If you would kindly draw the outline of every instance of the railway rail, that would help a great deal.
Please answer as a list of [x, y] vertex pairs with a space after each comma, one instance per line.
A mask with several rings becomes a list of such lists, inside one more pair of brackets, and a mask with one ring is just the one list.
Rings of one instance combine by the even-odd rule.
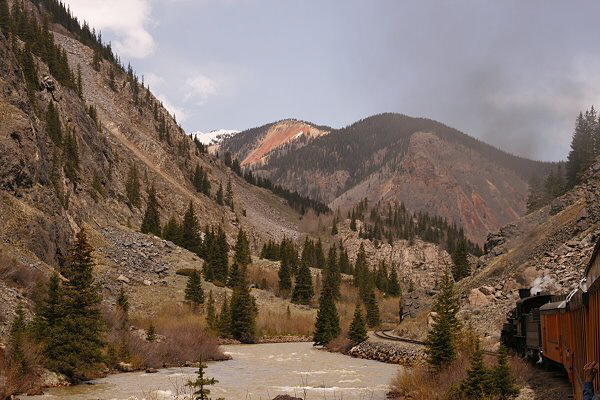
[[[404, 338], [388, 334], [391, 331], [381, 330], [379, 331], [374, 331], [374, 335], [379, 338], [386, 340], [396, 341], [401, 342], [425, 346], [426, 342], [408, 338]], [[498, 353], [490, 351], [484, 350], [483, 353], [487, 355], [497, 356]]]

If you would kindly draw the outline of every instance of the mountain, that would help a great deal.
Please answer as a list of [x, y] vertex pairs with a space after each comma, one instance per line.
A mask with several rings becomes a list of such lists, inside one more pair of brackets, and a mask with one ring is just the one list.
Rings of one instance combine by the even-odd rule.
[[219, 129], [208, 132], [195, 131], [191, 133], [192, 138], [196, 138], [203, 144], [208, 146], [221, 144], [220, 143], [224, 140], [228, 139], [241, 132], [236, 130]]
[[229, 152], [257, 174], [268, 178], [274, 183], [329, 204], [332, 209], [349, 209], [366, 197], [371, 202], [402, 202], [412, 212], [426, 211], [430, 214], [441, 216], [462, 226], [470, 239], [478, 243], [483, 243], [487, 234], [524, 214], [528, 189], [528, 179], [533, 175], [544, 175], [552, 168], [552, 164], [534, 161], [512, 155], [438, 122], [428, 119], [388, 113], [366, 118], [342, 129], [328, 129], [326, 134], [310, 136], [303, 140], [278, 147], [265, 145], [273, 132], [283, 131], [288, 121], [271, 124], [247, 131], [223, 142], [221, 150]]

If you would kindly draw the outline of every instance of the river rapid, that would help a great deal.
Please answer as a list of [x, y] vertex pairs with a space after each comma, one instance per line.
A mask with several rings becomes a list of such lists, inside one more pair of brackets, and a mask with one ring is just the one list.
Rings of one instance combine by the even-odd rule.
[[[228, 361], [207, 363], [206, 376], [215, 378], [220, 382], [212, 387], [210, 397], [214, 399], [221, 397], [227, 400], [270, 400], [280, 394], [287, 394], [311, 400], [368, 400], [384, 400], [389, 382], [398, 372], [398, 366], [374, 361], [353, 358], [335, 353], [331, 353], [314, 348], [311, 343], [282, 343], [276, 344], [242, 345], [222, 346], [223, 350], [233, 358]], [[137, 372], [112, 375], [87, 384], [64, 388], [48, 389], [44, 396], [27, 397], [31, 399], [100, 400], [143, 400], [185, 400], [190, 390], [183, 385], [195, 376], [195, 368], [167, 368], [153, 374]]]

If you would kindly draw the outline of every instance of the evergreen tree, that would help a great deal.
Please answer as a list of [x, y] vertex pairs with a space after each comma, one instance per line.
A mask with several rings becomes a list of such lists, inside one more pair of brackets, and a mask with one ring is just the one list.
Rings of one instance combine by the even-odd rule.
[[320, 295], [319, 308], [315, 324], [315, 330], [313, 340], [315, 345], [325, 345], [338, 336], [341, 332], [339, 318], [335, 302], [334, 294], [330, 288], [324, 287]]
[[[202, 357], [199, 358], [199, 364], [196, 381], [190, 381], [185, 385], [191, 388], [196, 389], [193, 393], [193, 400], [210, 400], [209, 395], [211, 391], [205, 387], [214, 385], [219, 382], [214, 378], [206, 378], [205, 376], [204, 369], [208, 367], [202, 363]], [[219, 400], [224, 400], [222, 399], [216, 399]]]
[[214, 279], [222, 283], [226, 283], [229, 275], [228, 255], [229, 249], [225, 232], [221, 226], [219, 226], [217, 232], [215, 241], [214, 252], [211, 258], [211, 267], [214, 275]]
[[360, 287], [365, 276], [365, 271], [368, 271], [368, 267], [367, 258], [363, 243], [361, 242], [355, 263], [354, 269], [353, 282], [354, 286]]
[[233, 338], [243, 343], [255, 343], [255, 320], [257, 312], [256, 304], [251, 294], [244, 274], [242, 274], [239, 285], [234, 289], [231, 301], [231, 333]]
[[140, 186], [139, 177], [138, 171], [135, 163], [131, 164], [126, 184], [126, 191], [127, 197], [129, 201], [130, 206], [139, 208], [141, 204]]
[[326, 268], [323, 272], [323, 286], [328, 287], [331, 291], [334, 297], [337, 301], [340, 297], [341, 274], [338, 268], [339, 266], [337, 260], [337, 252], [335, 246], [331, 246], [328, 256]]
[[322, 244], [320, 237], [317, 242], [314, 250], [315, 252], [315, 263], [314, 267], [321, 269], [325, 268], [326, 264], [326, 262]]
[[181, 245], [182, 238], [181, 227], [173, 215], [167, 223], [163, 228], [162, 235], [162, 239], [170, 241], [174, 243], [174, 244]]
[[[57, 281], [50, 283], [50, 295], [46, 305], [44, 319], [48, 330], [45, 334], [45, 341], [44, 352], [50, 369], [63, 373], [75, 381], [85, 377], [87, 373], [95, 369], [102, 360], [101, 349], [103, 345], [102, 337], [103, 325], [100, 309], [101, 298], [98, 287], [94, 281], [93, 270], [92, 248], [88, 243], [86, 235], [83, 228], [77, 235], [74, 245], [70, 250], [68, 261], [61, 271], [65, 280], [59, 288], [54, 287]], [[48, 308], [55, 301], [59, 302], [53, 311]], [[47, 323], [52, 319], [56, 319], [54, 327]]]
[[347, 251], [344, 248], [340, 242], [338, 268], [340, 272], [340, 273], [347, 274], [351, 274], [352, 272], [352, 268]]
[[310, 304], [310, 302], [314, 293], [312, 282], [312, 278], [309, 266], [308, 265], [308, 260], [302, 259], [299, 270], [297, 274], [294, 289], [292, 295], [292, 302], [298, 304], [302, 304], [306, 305]]
[[286, 291], [291, 289], [292, 285], [291, 272], [287, 257], [284, 257], [280, 262], [280, 267], [278, 272], [279, 282], [279, 289], [282, 291]]
[[197, 164], [195, 168], [194, 176], [193, 178], [193, 182], [196, 192], [203, 192], [203, 186], [204, 172], [202, 167], [198, 164]]
[[206, 317], [208, 328], [215, 333], [218, 329], [218, 323], [216, 315], [215, 302], [212, 290], [209, 293], [207, 304], [207, 310]]
[[338, 234], [338, 222], [337, 217], [334, 217], [332, 224], [332, 226], [331, 235], [334, 236]]
[[141, 227], [141, 232], [146, 234], [150, 233], [156, 236], [161, 237], [161, 232], [160, 219], [159, 206], [154, 186], [151, 187], [148, 193], [147, 207], [144, 215], [143, 220]]
[[78, 144], [74, 131], [70, 131], [66, 133], [63, 144], [64, 158], [64, 169], [66, 177], [73, 182], [76, 182], [77, 176], [79, 169], [79, 159]]
[[251, 258], [249, 241], [244, 231], [241, 228], [238, 232], [235, 248], [235, 252], [234, 259], [237, 264], [241, 266], [246, 266], [252, 262]]
[[49, 136], [55, 144], [60, 146], [62, 142], [62, 130], [60, 118], [58, 110], [55, 107], [53, 102], [50, 102], [46, 114], [46, 129]]
[[195, 214], [195, 212], [192, 201], [190, 201], [188, 208], [184, 216], [182, 225], [181, 230], [181, 246], [188, 250], [198, 254], [200, 250], [200, 245], [199, 224]]
[[515, 384], [515, 380], [512, 374], [511, 369], [507, 361], [508, 354], [505, 346], [501, 345], [498, 352], [497, 363], [492, 372], [492, 381], [495, 393], [503, 399], [511, 398], [519, 394], [519, 390]]
[[378, 304], [376, 296], [374, 291], [372, 290], [368, 296], [365, 306], [366, 306], [366, 317], [368, 326], [372, 328], [377, 327], [380, 323], [380, 313]]
[[227, 282], [227, 286], [231, 288], [235, 288], [240, 282], [242, 273], [238, 264], [234, 262], [230, 269], [230, 272], [229, 277]]
[[399, 283], [397, 271], [394, 265], [392, 267], [389, 279], [388, 288], [387, 294], [392, 297], [399, 297], [401, 293], [401, 291]]
[[233, 212], [234, 208], [234, 204], [233, 195], [232, 183], [230, 177], [227, 183], [225, 196], [224, 201], [224, 203], [230, 207]]
[[154, 342], [156, 340], [157, 336], [156, 330], [154, 324], [151, 322], [148, 329], [146, 333], [146, 341], [150, 342]]
[[446, 269], [442, 278], [440, 287], [440, 291], [437, 295], [433, 309], [435, 313], [433, 317], [433, 324], [427, 335], [426, 344], [426, 350], [429, 364], [434, 368], [438, 370], [445, 366], [455, 359], [456, 353], [455, 337], [460, 328], [460, 324], [457, 317], [459, 306], [458, 298], [454, 287], [454, 283], [448, 269]]
[[465, 395], [470, 399], [487, 399], [492, 391], [492, 384], [489, 370], [485, 366], [483, 358], [483, 352], [478, 339], [476, 343], [476, 348], [470, 359], [470, 366], [467, 377], [461, 384], [461, 393]]
[[77, 93], [80, 98], [83, 99], [83, 88], [82, 77], [81, 66], [82, 65], [78, 64], [77, 73]]
[[220, 205], [224, 205], [224, 199], [223, 188], [222, 183], [219, 183], [219, 187], [216, 194], [216, 202]]
[[231, 335], [231, 313], [227, 297], [226, 294], [220, 312], [218, 324], [219, 336], [223, 338], [229, 338]]
[[594, 158], [594, 131], [595, 124], [590, 121], [595, 120], [595, 111], [592, 106], [592, 111], [586, 111], [586, 114], [580, 113], [576, 121], [576, 125], [571, 144], [571, 150], [568, 156], [567, 167], [567, 179], [569, 188], [573, 187], [580, 182], [583, 175], [592, 163]]
[[464, 278], [470, 276], [471, 273], [467, 247], [466, 242], [462, 240], [458, 242], [458, 243], [452, 254], [452, 259], [453, 263], [452, 274], [455, 281], [459, 281]]
[[352, 211], [350, 227], [350, 229], [355, 232], [357, 230], [356, 217], [353, 209]]
[[200, 273], [195, 269], [188, 278], [188, 279], [185, 291], [185, 300], [191, 303], [195, 310], [199, 305], [204, 303], [204, 293], [202, 287]]
[[9, 8], [7, 0], [0, 0], [0, 30], [4, 35], [7, 39], [11, 29], [11, 20]]
[[121, 314], [122, 322], [121, 327], [124, 329], [126, 326], [128, 321], [129, 301], [127, 296], [122, 286], [121, 285], [116, 301], [117, 308]]
[[348, 337], [354, 344], [359, 344], [368, 339], [368, 337], [364, 319], [362, 313], [361, 308], [359, 304], [357, 304], [355, 310], [353, 318], [349, 328]]
[[17, 310], [16, 315], [12, 323], [9, 334], [9, 344], [7, 354], [7, 370], [12, 370], [15, 375], [13, 377], [18, 380], [26, 374], [29, 368], [28, 362], [25, 356], [24, 349], [25, 345], [26, 325], [24, 312], [22, 306], [19, 306]]
[[542, 185], [538, 177], [533, 175], [529, 182], [529, 186], [527, 202], [527, 212], [530, 213], [544, 206], [545, 202], [543, 190]]

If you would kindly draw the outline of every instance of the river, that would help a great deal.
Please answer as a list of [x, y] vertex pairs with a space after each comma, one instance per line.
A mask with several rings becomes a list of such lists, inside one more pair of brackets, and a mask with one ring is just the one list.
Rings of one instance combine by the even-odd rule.
[[[207, 363], [206, 376], [215, 378], [220, 382], [211, 388], [210, 397], [214, 399], [222, 397], [228, 400], [270, 400], [281, 393], [303, 398], [306, 392], [306, 400], [335, 400], [383, 400], [388, 389], [388, 384], [398, 371], [398, 366], [367, 360], [357, 359], [335, 353], [331, 353], [314, 348], [311, 343], [282, 343], [276, 344], [242, 345], [222, 346], [223, 350], [233, 358], [228, 361]], [[159, 400], [186, 399], [179, 390], [189, 379], [194, 377], [196, 368], [168, 368], [153, 374], [137, 372], [112, 375], [92, 382], [88, 385], [49, 389], [44, 396], [27, 397], [31, 399], [100, 400], [132, 400], [136, 399]]]

